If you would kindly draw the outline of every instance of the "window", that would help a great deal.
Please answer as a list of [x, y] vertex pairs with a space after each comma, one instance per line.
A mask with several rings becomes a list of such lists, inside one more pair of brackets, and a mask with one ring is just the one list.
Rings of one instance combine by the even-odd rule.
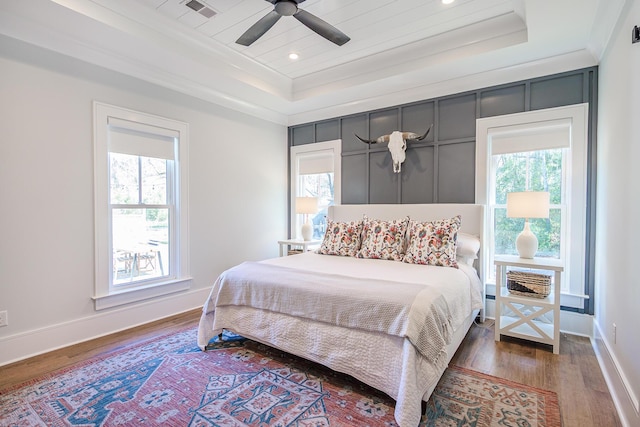
[[485, 271], [490, 272], [485, 279], [491, 282], [495, 280], [493, 255], [516, 254], [515, 241], [524, 225], [524, 219], [506, 218], [506, 193], [520, 191], [548, 191], [550, 195], [550, 210], [548, 219], [530, 219], [531, 228], [538, 238], [539, 246], [536, 257], [548, 257], [562, 260], [565, 266], [563, 274], [561, 304], [582, 309], [585, 296], [584, 272], [586, 212], [587, 104], [481, 119], [477, 121], [477, 186], [476, 202], [487, 204], [487, 220], [484, 246], [487, 253]]
[[493, 248], [492, 253], [498, 255], [518, 255], [514, 243], [518, 235], [523, 229], [525, 219], [506, 218], [506, 202], [508, 193], [523, 191], [544, 191], [550, 193], [549, 219], [539, 219], [533, 218], [529, 220], [531, 229], [538, 239], [539, 244], [536, 258], [563, 258], [564, 238], [562, 231], [562, 218], [566, 217], [566, 205], [563, 201], [566, 187], [564, 183], [567, 149], [546, 149], [531, 151], [519, 151], [492, 155], [491, 175], [495, 178], [490, 188], [494, 235], [492, 240]]
[[171, 239], [170, 220], [175, 214], [173, 201], [167, 195], [167, 188], [173, 188], [173, 159], [158, 158], [120, 153], [111, 148], [109, 155], [110, 192], [109, 197], [110, 203], [113, 268], [112, 274], [114, 287], [126, 287], [150, 279], [171, 276], [170, 265], [164, 266], [174, 245]]
[[186, 187], [187, 146], [188, 124], [100, 103], [94, 103], [95, 150], [96, 232], [96, 309], [104, 309], [189, 288], [186, 225], [188, 201]]
[[300, 232], [304, 219], [303, 214], [295, 214], [295, 197], [316, 197], [318, 201], [318, 211], [310, 216], [310, 220], [313, 226], [313, 234], [312, 239], [322, 239], [326, 228], [326, 217], [328, 205], [340, 204], [341, 140], [323, 142], [291, 147], [291, 234], [292, 238], [301, 237]]

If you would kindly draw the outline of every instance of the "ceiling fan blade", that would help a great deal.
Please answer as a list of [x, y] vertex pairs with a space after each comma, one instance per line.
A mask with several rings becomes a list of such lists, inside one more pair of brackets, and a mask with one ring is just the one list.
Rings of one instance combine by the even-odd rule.
[[237, 43], [245, 46], [249, 46], [267, 32], [281, 17], [274, 9], [266, 15], [249, 28], [236, 42]]
[[310, 29], [330, 41], [340, 46], [341, 46], [350, 40], [350, 38], [339, 30], [316, 16], [299, 8], [297, 12], [293, 16]]

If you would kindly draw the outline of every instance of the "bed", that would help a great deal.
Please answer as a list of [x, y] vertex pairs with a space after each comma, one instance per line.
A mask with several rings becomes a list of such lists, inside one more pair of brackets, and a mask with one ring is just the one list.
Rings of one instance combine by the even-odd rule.
[[[397, 260], [319, 254], [313, 251], [297, 255], [243, 263], [224, 272], [218, 277], [204, 306], [198, 329], [198, 346], [204, 350], [209, 341], [226, 329], [246, 337], [324, 365], [336, 371], [346, 373], [371, 386], [384, 392], [396, 400], [395, 419], [399, 426], [416, 427], [422, 414], [422, 401], [427, 401], [450, 360], [476, 318], [484, 319], [482, 309], [484, 299], [480, 242], [483, 236], [484, 206], [471, 204], [439, 204], [389, 205], [331, 205], [327, 217], [330, 226], [364, 223], [370, 225], [357, 230], [361, 256], [373, 255], [364, 251], [376, 226], [382, 224], [397, 232], [397, 224], [406, 224], [406, 228], [397, 234], [405, 235], [404, 252]], [[456, 235], [457, 254], [444, 258], [446, 266], [411, 263], [405, 257], [419, 252], [409, 247], [420, 236], [425, 239], [438, 228], [433, 225], [452, 225], [444, 235]], [[478, 239], [474, 253], [460, 256], [462, 236]], [[326, 253], [328, 235], [320, 248]], [[421, 245], [418, 260], [425, 260]], [[450, 255], [451, 241], [445, 247]]]

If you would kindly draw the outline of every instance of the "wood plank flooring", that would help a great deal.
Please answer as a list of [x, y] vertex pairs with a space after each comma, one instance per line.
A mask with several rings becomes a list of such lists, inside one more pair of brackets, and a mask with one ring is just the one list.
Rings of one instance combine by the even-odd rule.
[[92, 340], [71, 346], [0, 367], [0, 390], [30, 381], [59, 369], [67, 368], [77, 363], [82, 362], [93, 357], [98, 357], [107, 353], [144, 340], [182, 329], [188, 326], [197, 326], [202, 309], [198, 309], [164, 319]]
[[[451, 362], [456, 365], [532, 386], [554, 391], [558, 393], [564, 427], [622, 427], [590, 342], [588, 338], [561, 334], [560, 355], [554, 355], [548, 346], [506, 338], [499, 342], [494, 342], [494, 322], [488, 318], [485, 323], [473, 326]], [[191, 325], [196, 326], [202, 310], [194, 310], [176, 316], [38, 356], [6, 366], [0, 367], [0, 389], [24, 383], [57, 370], [112, 351], [142, 340], [148, 339]]]

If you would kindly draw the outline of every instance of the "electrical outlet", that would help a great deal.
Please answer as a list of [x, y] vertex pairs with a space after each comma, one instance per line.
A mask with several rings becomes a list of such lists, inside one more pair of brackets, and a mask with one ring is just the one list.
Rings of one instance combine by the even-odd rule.
[[0, 311], [0, 327], [4, 326], [8, 326], [8, 313], [5, 309], [5, 311]]
[[616, 344], [617, 338], [617, 327], [616, 323], [613, 323], [613, 344]]

